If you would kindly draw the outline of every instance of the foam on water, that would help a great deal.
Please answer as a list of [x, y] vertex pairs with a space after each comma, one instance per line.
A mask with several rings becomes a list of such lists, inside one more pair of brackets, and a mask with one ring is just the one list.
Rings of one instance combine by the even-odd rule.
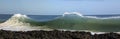
[[25, 22], [28, 18], [29, 19], [26, 15], [18, 14], [14, 14], [13, 16], [6, 21], [4, 23], [0, 24], [0, 26], [30, 26], [30, 24]]
[[6, 30], [17, 31], [29, 31], [34, 30], [45, 29], [43, 28], [48, 29], [45, 27], [40, 27], [42, 26], [34, 27], [35, 26], [31, 27], [33, 26], [28, 22], [25, 22], [31, 19], [28, 17], [27, 16], [27, 15], [18, 14], [14, 14], [13, 16], [3, 23], [0, 24], [0, 29]]
[[[115, 17], [100, 18], [99, 17], [91, 16], [85, 16], [77, 12], [72, 12], [68, 13], [70, 12], [65, 12], [63, 15], [63, 16], [53, 20], [44, 22], [35, 22], [34, 20], [30, 20], [32, 19], [26, 15], [20, 14], [14, 14], [13, 16], [3, 23], [0, 24], [0, 29], [11, 30], [17, 30], [17, 31], [21, 30], [25, 31], [23, 30], [32, 30], [36, 29], [34, 30], [44, 29], [48, 29], [48, 27], [51, 29], [69, 29], [74, 31], [75, 30], [90, 30], [93, 31], [91, 30], [95, 31], [99, 31], [100, 29], [98, 28], [104, 28], [105, 31], [106, 29], [106, 31], [111, 29], [111, 30], [115, 28], [116, 28], [116, 31], [119, 31], [120, 22], [119, 24], [120, 20], [119, 19], [120, 17], [119, 16]], [[67, 17], [69, 17], [70, 16], [69, 20]]]
[[108, 17], [104, 17], [102, 18], [94, 16], [85, 16], [78, 12], [66, 12], [61, 16], [65, 17], [66, 16], [75, 15], [80, 17], [87, 18], [100, 19], [116, 19], [120, 18], [120, 16], [116, 16]]
[[83, 15], [77, 12], [73, 12], [69, 13], [70, 12], [66, 12], [62, 15], [64, 16], [62, 17], [72, 15], [76, 15], [82, 17], [83, 17]]

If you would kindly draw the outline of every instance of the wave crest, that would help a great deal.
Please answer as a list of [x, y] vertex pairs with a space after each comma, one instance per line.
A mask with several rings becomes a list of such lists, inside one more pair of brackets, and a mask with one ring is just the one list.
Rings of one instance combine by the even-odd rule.
[[83, 17], [83, 15], [77, 12], [73, 12], [69, 13], [70, 12], [66, 12], [62, 15], [64, 16], [67, 16], [74, 15]]
[[14, 14], [13, 16], [3, 23], [2, 22], [1, 26], [29, 26], [31, 24], [24, 22], [29, 19], [26, 15], [18, 14]]
[[120, 16], [115, 16], [107, 17], [103, 17], [91, 16], [85, 16], [78, 12], [66, 12], [61, 16], [65, 17], [69, 17], [74, 18], [72, 17], [82, 18], [80, 17], [85, 18], [99, 19], [120, 19]]
[[13, 14], [15, 15], [11, 16], [11, 18], [10, 18], [6, 21], [5, 22], [0, 24], [0, 29], [7, 30], [19, 31], [23, 30], [22, 31], [35, 30], [41, 30], [39, 29], [44, 30], [51, 29], [46, 26], [40, 26], [43, 25], [39, 23], [41, 22], [37, 22], [33, 20], [30, 20], [32, 19], [27, 16], [28, 15], [18, 14]]
[[[28, 16], [20, 14], [14, 14], [11, 18], [4, 22], [5, 23], [0, 24], [0, 27], [1, 29], [1, 25], [3, 29], [3, 25], [5, 29], [9, 29], [14, 28], [14, 27], [18, 29], [18, 27], [22, 26], [24, 26], [24, 28], [32, 28], [30, 27], [26, 27], [29, 26], [36, 26], [34, 27], [39, 26], [41, 26], [36, 28], [43, 29], [43, 28], [46, 29], [49, 27], [51, 29], [66, 29], [70, 30], [68, 29], [73, 30], [88, 30], [92, 31], [90, 30], [95, 31], [119, 31], [120, 29], [120, 20], [119, 19], [120, 17], [112, 17], [108, 18], [108, 16], [105, 20], [105, 18], [100, 18], [93, 16], [84, 16], [81, 14], [77, 12], [71, 12], [73, 13], [65, 12], [62, 17], [60, 17], [56, 19], [49, 21], [41, 22], [37, 22], [33, 20], [30, 20], [32, 19], [28, 17]], [[9, 27], [11, 28], [6, 28], [6, 26]], [[22, 29], [23, 27], [20, 28]], [[116, 19], [113, 19], [114, 18]]]

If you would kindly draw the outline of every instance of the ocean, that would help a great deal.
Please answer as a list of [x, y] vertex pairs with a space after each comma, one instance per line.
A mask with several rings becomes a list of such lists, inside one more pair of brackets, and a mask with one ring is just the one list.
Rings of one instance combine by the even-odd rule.
[[0, 14], [0, 29], [9, 30], [19, 30], [17, 31], [22, 30], [34, 30], [41, 29], [39, 30], [45, 29], [49, 29], [47, 30], [52, 29], [58, 29], [73, 30], [86, 30], [90, 31], [105, 32], [119, 32], [120, 30], [120, 15], [83, 15], [79, 13], [75, 12], [73, 13], [65, 13], [62, 15], [31, 15], [17, 14]]

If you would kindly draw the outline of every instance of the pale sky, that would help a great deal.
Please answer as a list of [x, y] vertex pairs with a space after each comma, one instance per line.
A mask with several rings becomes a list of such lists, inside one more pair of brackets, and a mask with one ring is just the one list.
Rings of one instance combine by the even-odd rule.
[[42, 15], [61, 15], [65, 12], [80, 12], [81, 14], [88, 15], [103, 14], [120, 14], [120, 0], [0, 0], [0, 14], [13, 14], [18, 13], [27, 14]]

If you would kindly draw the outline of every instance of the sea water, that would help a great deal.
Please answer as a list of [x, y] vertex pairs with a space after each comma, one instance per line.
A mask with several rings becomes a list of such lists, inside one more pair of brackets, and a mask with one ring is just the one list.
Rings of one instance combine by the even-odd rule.
[[[17, 29], [19, 30], [19, 28], [23, 30], [28, 29], [26, 28], [33, 29], [59, 29], [74, 30], [85, 30], [92, 31], [107, 32], [119, 32], [120, 30], [120, 15], [83, 15], [79, 13], [75, 12], [69, 13], [67, 12], [62, 15], [30, 15], [16, 14], [0, 14], [0, 24], [1, 22], [0, 26], [3, 26], [1, 27], [0, 28], [1, 29], [5, 29], [10, 30], [8, 29], [12, 30]], [[35, 28], [31, 28], [31, 26], [33, 27]]]

